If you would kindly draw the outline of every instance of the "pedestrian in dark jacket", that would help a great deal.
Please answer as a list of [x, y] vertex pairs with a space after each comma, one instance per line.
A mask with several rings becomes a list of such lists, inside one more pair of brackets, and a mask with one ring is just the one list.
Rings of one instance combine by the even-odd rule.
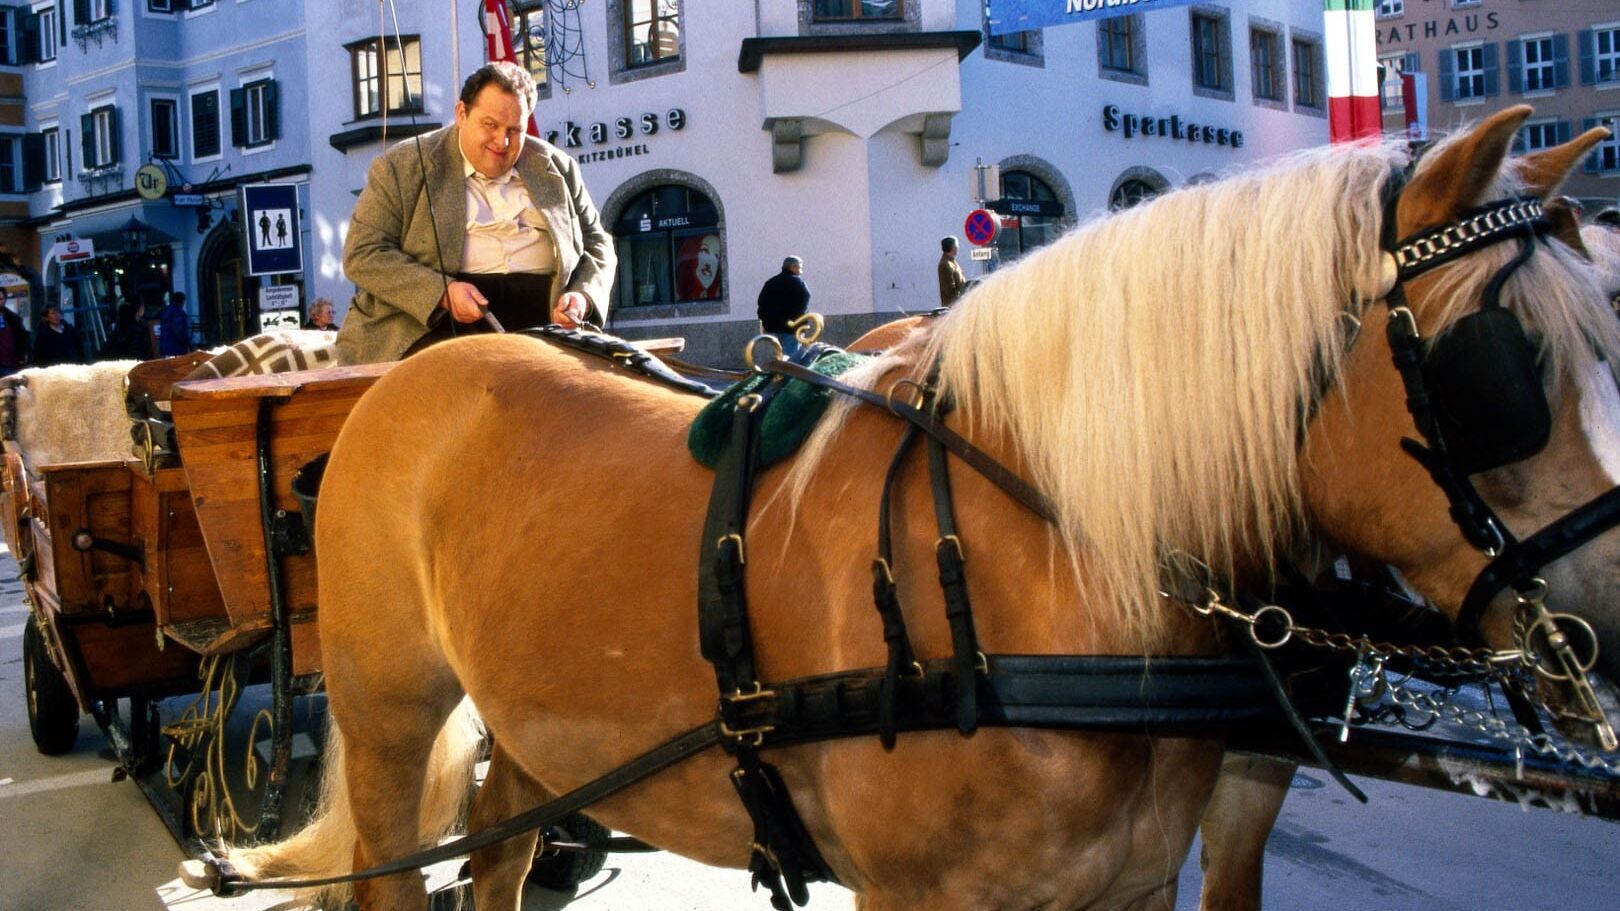
[[190, 317], [185, 308], [186, 295], [180, 291], [170, 292], [168, 302], [160, 312], [159, 323], [159, 354], [164, 357], [169, 357], [187, 354], [192, 350]]
[[137, 303], [119, 303], [116, 322], [98, 356], [98, 360], [109, 360], [128, 359], [147, 360], [152, 358], [150, 334], [143, 316], [143, 308]]
[[803, 260], [797, 256], [789, 256], [784, 259], [782, 271], [765, 282], [758, 296], [757, 312], [763, 331], [774, 335], [781, 343], [784, 355], [790, 357], [796, 355], [801, 347], [789, 323], [807, 312], [810, 293], [802, 277]]
[[36, 330], [32, 350], [32, 364], [41, 367], [65, 363], [80, 363], [83, 358], [82, 339], [76, 327], [66, 322], [60, 308], [55, 305], [47, 305], [42, 313], [43, 325]]
[[21, 318], [8, 307], [0, 306], [0, 376], [8, 376], [21, 368], [28, 355], [28, 335], [22, 324]]

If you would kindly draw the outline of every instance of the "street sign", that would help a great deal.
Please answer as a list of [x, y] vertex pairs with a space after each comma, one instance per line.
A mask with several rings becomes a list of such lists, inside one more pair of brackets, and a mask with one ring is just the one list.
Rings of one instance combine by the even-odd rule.
[[296, 309], [299, 305], [299, 290], [298, 285], [265, 285], [258, 288], [259, 307], [260, 311]]
[[52, 247], [52, 254], [59, 263], [88, 260], [95, 257], [94, 242], [88, 239], [76, 238], [72, 238], [54, 243]]
[[998, 217], [994, 213], [984, 209], [975, 209], [969, 213], [964, 223], [964, 234], [971, 244], [978, 246], [986, 246], [994, 242], [999, 232], [1000, 225]]
[[995, 255], [995, 247], [979, 247], [969, 250], [971, 261], [988, 261], [993, 259]]
[[162, 198], [168, 188], [168, 180], [162, 168], [155, 164], [149, 163], [141, 166], [135, 173], [134, 178], [135, 187], [140, 197], [147, 200], [157, 200]]
[[282, 310], [273, 310], [259, 313], [260, 332], [278, 329], [298, 329], [300, 325], [299, 315], [296, 311]]
[[170, 198], [171, 205], [177, 207], [200, 207], [206, 205], [203, 195], [199, 194], [175, 193]]
[[250, 276], [302, 272], [302, 246], [297, 185], [288, 183], [244, 185], [239, 188], [239, 205], [242, 216], [244, 250]]

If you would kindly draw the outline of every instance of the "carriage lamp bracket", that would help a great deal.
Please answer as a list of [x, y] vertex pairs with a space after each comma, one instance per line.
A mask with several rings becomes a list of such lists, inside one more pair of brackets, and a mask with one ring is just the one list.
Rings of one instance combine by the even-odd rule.
[[111, 554], [122, 558], [145, 570], [144, 550], [131, 544], [102, 538], [93, 534], [88, 528], [81, 528], [74, 531], [70, 538], [71, 546], [80, 553], [87, 553], [94, 550]]

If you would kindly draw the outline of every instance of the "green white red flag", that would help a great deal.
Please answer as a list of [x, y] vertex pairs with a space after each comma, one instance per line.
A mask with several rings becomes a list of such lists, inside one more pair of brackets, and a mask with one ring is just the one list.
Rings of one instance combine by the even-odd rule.
[[1334, 143], [1381, 137], [1382, 128], [1375, 33], [1374, 0], [1324, 0], [1324, 35], [1328, 80], [1330, 137]]

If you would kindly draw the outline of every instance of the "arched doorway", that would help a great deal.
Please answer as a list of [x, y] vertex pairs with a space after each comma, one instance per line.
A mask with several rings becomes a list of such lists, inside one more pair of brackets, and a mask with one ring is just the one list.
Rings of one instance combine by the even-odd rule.
[[248, 289], [244, 287], [244, 271], [241, 259], [239, 233], [231, 222], [223, 219], [204, 241], [198, 262], [198, 308], [200, 328], [205, 346], [233, 342], [258, 332], [253, 310], [248, 304]]

